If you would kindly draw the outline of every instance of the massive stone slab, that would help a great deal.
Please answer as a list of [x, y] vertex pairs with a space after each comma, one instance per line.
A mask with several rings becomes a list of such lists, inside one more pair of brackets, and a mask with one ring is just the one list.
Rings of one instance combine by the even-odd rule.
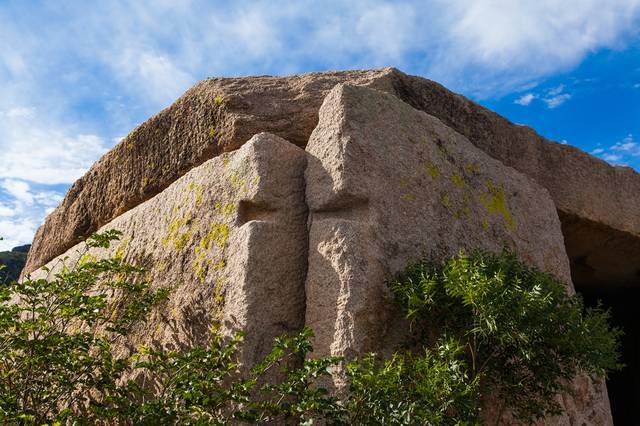
[[[307, 210], [304, 200], [304, 170], [306, 162], [304, 151], [276, 136], [263, 133], [253, 137], [239, 150], [211, 160], [190, 171], [158, 195], [107, 224], [102, 229], [115, 229], [123, 232], [122, 239], [108, 250], [91, 249], [88, 255], [100, 257], [119, 255], [125, 260], [148, 268], [148, 277], [155, 286], [171, 288], [169, 300], [154, 312], [152, 318], [134, 332], [128, 344], [157, 344], [174, 349], [206, 344], [213, 322], [220, 322], [222, 332], [228, 335], [240, 330], [245, 333], [240, 360], [245, 366], [253, 365], [270, 350], [275, 336], [300, 330], [304, 323], [304, 282], [307, 258]], [[54, 273], [62, 264], [73, 265], [84, 250], [83, 242], [48, 264]], [[46, 272], [39, 270], [33, 276], [42, 276]]]
[[[336, 355], [352, 357], [369, 351], [387, 353], [401, 340], [406, 329], [391, 300], [386, 283], [410, 263], [423, 259], [440, 260], [456, 254], [460, 249], [500, 251], [505, 246], [514, 251], [520, 259], [565, 281], [572, 293], [569, 265], [557, 212], [548, 191], [526, 176], [494, 159], [436, 118], [415, 109], [391, 95], [363, 87], [339, 84], [326, 98], [319, 112], [319, 122], [307, 145], [306, 197], [310, 212], [309, 257], [306, 285], [306, 324], [315, 331], [315, 355]], [[611, 424], [609, 407], [603, 383], [593, 386], [588, 379], [577, 398], [565, 396], [563, 402], [568, 412], [564, 418], [551, 420], [551, 424]], [[340, 388], [346, 386], [338, 374], [335, 384]]]
[[25, 269], [28, 273], [60, 254], [114, 218], [157, 194], [189, 170], [209, 159], [238, 148], [257, 132], [274, 133], [300, 146], [304, 146], [317, 121], [317, 111], [326, 93], [339, 82], [350, 81], [360, 84], [374, 84], [388, 74], [390, 70], [331, 72], [288, 77], [213, 78], [199, 82], [173, 104], [135, 129], [91, 167], [85, 175], [73, 184], [60, 205], [47, 218], [36, 234]]
[[[601, 260], [609, 256], [611, 245], [621, 249], [613, 258], [625, 257], [630, 259], [613, 278], [636, 282], [640, 257], [640, 177], [631, 169], [611, 166], [577, 149], [546, 140], [527, 127], [515, 124], [432, 81], [407, 75], [390, 67], [382, 70], [315, 73], [289, 77], [214, 78], [202, 81], [188, 91], [171, 106], [132, 131], [125, 139], [93, 166], [89, 172], [74, 184], [59, 207], [51, 213], [36, 234], [25, 269], [29, 272], [76, 244], [79, 240], [126, 211], [158, 193], [190, 169], [221, 153], [236, 149], [254, 134], [263, 131], [275, 133], [303, 147], [317, 123], [317, 112], [324, 97], [335, 84], [342, 82], [373, 87], [393, 94], [413, 107], [436, 117], [493, 157], [529, 176], [548, 189], [559, 211], [570, 249], [570, 257], [575, 266], [592, 269], [599, 285], [612, 281]], [[607, 245], [581, 241], [581, 237], [573, 232], [576, 218], [581, 221], [580, 228], [595, 226], [615, 235], [616, 241]]]

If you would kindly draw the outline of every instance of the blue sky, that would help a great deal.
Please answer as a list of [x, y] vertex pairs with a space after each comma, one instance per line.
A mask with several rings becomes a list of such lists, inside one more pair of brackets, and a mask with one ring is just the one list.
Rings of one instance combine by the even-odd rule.
[[133, 127], [168, 105], [198, 80], [211, 76], [280, 75], [313, 71], [394, 66], [408, 73], [431, 78], [521, 124], [530, 125], [546, 137], [574, 145], [613, 164], [640, 169], [640, 0], [524, 0], [332, 1], [235, 1], [231, 2], [162, 0], [110, 1], [55, 1], [0, 0], [0, 235], [4, 236], [0, 250], [30, 241], [46, 213], [58, 204], [70, 184]]

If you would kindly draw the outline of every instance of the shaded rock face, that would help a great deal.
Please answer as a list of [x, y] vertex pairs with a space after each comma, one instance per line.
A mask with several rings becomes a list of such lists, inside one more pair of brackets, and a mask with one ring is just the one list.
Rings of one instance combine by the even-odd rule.
[[[438, 260], [464, 249], [481, 248], [496, 251], [509, 246], [523, 260], [566, 281], [573, 293], [572, 281], [601, 287], [617, 281], [636, 285], [640, 261], [639, 176], [629, 169], [612, 167], [573, 148], [544, 140], [529, 128], [516, 125], [433, 82], [391, 69], [314, 74], [290, 77], [260, 77], [205, 80], [188, 91], [177, 102], [133, 131], [72, 187], [60, 206], [49, 216], [37, 234], [24, 271], [30, 272], [54, 258], [73, 257], [79, 239], [102, 227], [125, 232], [120, 248], [133, 261], [148, 265], [156, 285], [179, 285], [166, 306], [136, 336], [136, 343], [158, 343], [169, 346], [193, 345], [205, 341], [212, 320], [222, 320], [224, 334], [243, 329], [246, 334], [241, 361], [250, 366], [266, 352], [274, 336], [309, 325], [316, 331], [316, 353], [352, 356], [371, 350], [390, 352], [402, 338], [402, 321], [393, 310], [385, 282], [412, 261], [425, 257]], [[582, 377], [574, 382], [575, 394], [561, 396], [567, 415], [548, 424], [611, 424], [605, 386]]]

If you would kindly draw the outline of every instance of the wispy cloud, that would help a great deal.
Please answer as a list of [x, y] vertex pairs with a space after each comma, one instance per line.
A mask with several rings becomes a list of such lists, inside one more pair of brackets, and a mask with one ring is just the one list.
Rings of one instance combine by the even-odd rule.
[[566, 85], [562, 84], [545, 90], [540, 93], [529, 92], [520, 96], [514, 100], [514, 103], [522, 106], [529, 106], [534, 100], [538, 99], [544, 103], [550, 110], [558, 107], [570, 99], [571, 99], [572, 95], [564, 92]]
[[524, 106], [528, 106], [536, 97], [537, 96], [532, 93], [528, 93], [521, 96], [513, 102], [516, 104]]
[[611, 145], [604, 147], [601, 146], [591, 151], [591, 154], [599, 157], [606, 161], [616, 165], [626, 165], [640, 157], [640, 143], [637, 142], [632, 134], [628, 134], [627, 136]]
[[546, 103], [547, 107], [551, 109], [556, 108], [561, 105], [567, 101], [571, 98], [571, 95], [566, 93], [562, 93], [564, 94], [561, 94], [545, 98], [542, 100]]
[[0, 179], [0, 235], [5, 239], [0, 242], [0, 250], [7, 250], [13, 247], [30, 241], [43, 214], [58, 205], [62, 199], [62, 195], [56, 191], [39, 188], [35, 189], [26, 181], [14, 179]]
[[640, 146], [634, 139], [632, 134], [630, 134], [623, 139], [623, 140], [616, 143], [610, 147], [610, 150], [619, 152], [635, 156], [640, 156]]
[[560, 85], [547, 90], [545, 95], [541, 100], [546, 104], [548, 108], [552, 109], [558, 107], [570, 99], [571, 99], [571, 94], [567, 93], [564, 93], [565, 87], [564, 83]]

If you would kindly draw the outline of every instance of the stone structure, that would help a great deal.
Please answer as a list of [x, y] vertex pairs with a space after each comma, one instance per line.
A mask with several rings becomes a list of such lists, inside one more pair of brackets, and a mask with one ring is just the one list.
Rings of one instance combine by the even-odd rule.
[[[177, 102], [133, 131], [72, 187], [60, 206], [48, 217], [35, 238], [25, 271], [30, 273], [47, 262], [54, 266], [62, 256], [74, 257], [79, 239], [102, 227], [125, 232], [119, 248], [130, 260], [149, 265], [155, 285], [179, 285], [164, 308], [136, 335], [137, 343], [154, 342], [169, 345], [192, 345], [205, 340], [211, 320], [222, 320], [223, 332], [246, 331], [241, 360], [248, 366], [264, 355], [273, 337], [308, 325], [316, 331], [315, 353], [354, 356], [370, 350], [390, 352], [402, 337], [401, 319], [393, 312], [385, 282], [410, 262], [426, 257], [438, 260], [464, 249], [498, 250], [507, 245], [523, 260], [562, 279], [573, 293], [572, 281], [591, 286], [636, 283], [640, 261], [640, 178], [632, 169], [612, 167], [576, 149], [545, 140], [526, 127], [518, 126], [433, 82], [389, 69], [257, 78], [207, 79], [188, 91]], [[566, 416], [548, 420], [548, 424], [612, 424], [605, 386], [582, 377], [574, 382], [575, 393], [561, 396]]]
[[[135, 129], [74, 184], [59, 207], [49, 215], [37, 233], [24, 272], [30, 272], [62, 253], [109, 221], [158, 193], [187, 171], [222, 152], [234, 150], [256, 133], [268, 130], [304, 148], [317, 122], [317, 112], [324, 97], [336, 84], [343, 82], [371, 87], [393, 94], [413, 107], [436, 117], [493, 157], [529, 176], [549, 190], [558, 210], [565, 232], [571, 261], [589, 280], [602, 283], [611, 273], [627, 281], [635, 279], [640, 258], [640, 198], [628, 195], [640, 193], [640, 178], [632, 169], [613, 167], [574, 148], [546, 140], [527, 127], [517, 125], [430, 80], [407, 75], [393, 68], [379, 70], [314, 73], [290, 77], [221, 78], [204, 80], [188, 91], [172, 105]], [[617, 236], [604, 245], [584, 240], [575, 229], [602, 229]], [[623, 265], [617, 264], [619, 250], [630, 260]]]

